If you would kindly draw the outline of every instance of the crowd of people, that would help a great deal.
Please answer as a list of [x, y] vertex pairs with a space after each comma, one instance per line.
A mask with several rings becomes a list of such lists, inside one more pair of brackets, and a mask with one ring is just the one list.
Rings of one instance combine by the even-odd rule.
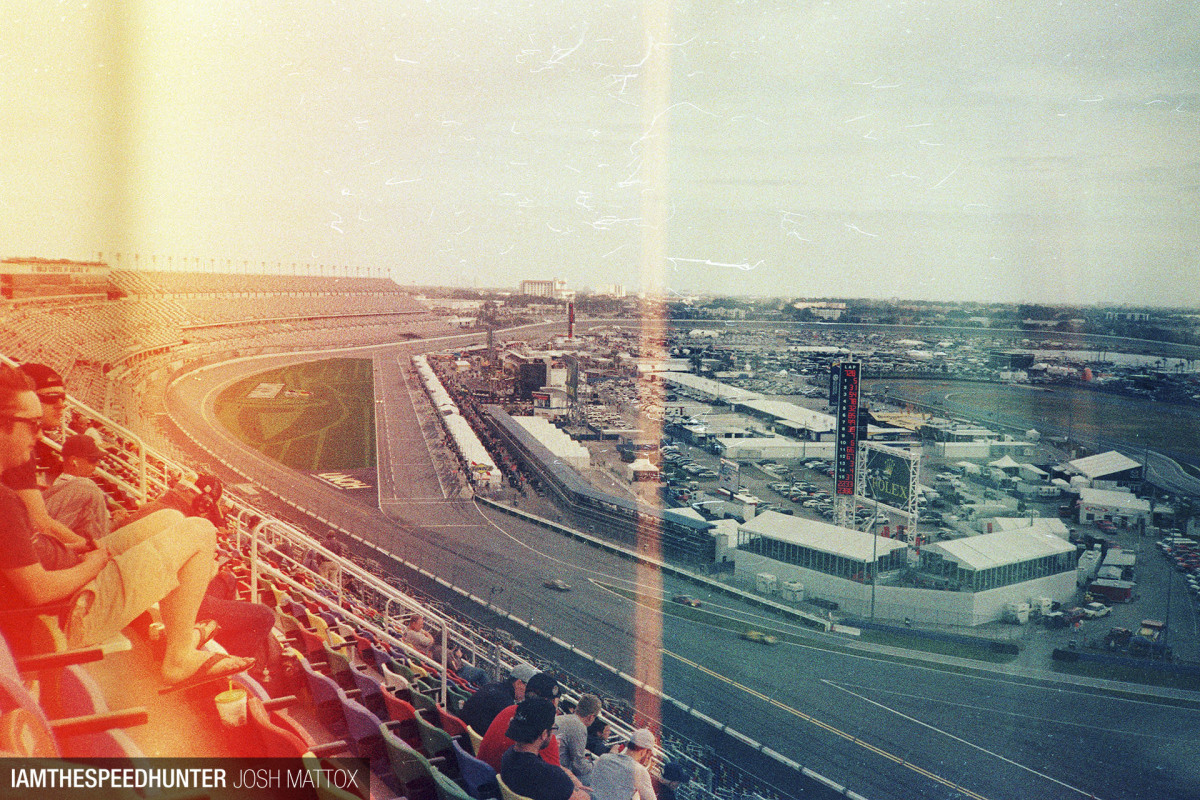
[[208, 586], [216, 574], [216, 527], [210, 520], [167, 507], [148, 509], [114, 530], [105, 523], [83, 535], [51, 515], [44, 495], [61, 477], [65, 460], [87, 461], [92, 450], [74, 442], [65, 459], [42, 440], [41, 433], [61, 426], [67, 393], [60, 376], [45, 365], [29, 364], [19, 369], [0, 364], [0, 509], [6, 545], [0, 549], [0, 602], [6, 636], [19, 643], [31, 616], [41, 610], [57, 616], [69, 646], [78, 647], [100, 644], [118, 633], [157, 602], [162, 621], [164, 644], [160, 675], [169, 690], [232, 675], [255, 666], [254, 658], [209, 652], [200, 646], [219, 629], [219, 622], [197, 618]]
[[[248, 669], [265, 679], [280, 656], [271, 630], [277, 619], [269, 606], [238, 600], [235, 577], [218, 565], [216, 541], [223, 524], [219, 482], [201, 477], [192, 487], [176, 486], [154, 501], [135, 508], [115, 507], [95, 482], [98, 468], [112, 449], [93, 425], [68, 433], [56, 449], [40, 435], [61, 430], [67, 392], [60, 375], [44, 365], [27, 364], [18, 369], [0, 365], [0, 502], [6, 546], [0, 554], [0, 628], [17, 643], [22, 620], [47, 609], [57, 616], [71, 646], [97, 645], [137, 620], [147, 620], [147, 610], [156, 603], [163, 625], [161, 674], [165, 691], [223, 678]], [[621, 741], [613, 741], [611, 718], [627, 727], [636, 717], [627, 706], [604, 707], [599, 697], [576, 688], [577, 702], [562, 709], [560, 678], [521, 661], [501, 680], [490, 681], [487, 670], [465, 661], [461, 646], [452, 641], [443, 653], [441, 629], [428, 629], [424, 615], [411, 612], [394, 632], [406, 645], [438, 663], [444, 658], [452, 671], [476, 688], [459, 712], [463, 721], [482, 736], [477, 755], [493, 766], [511, 789], [534, 800], [655, 800], [670, 800], [688, 774], [681, 764], [668, 761], [653, 780], [648, 769], [659, 747], [653, 731], [639, 727]], [[311, 551], [290, 554], [328, 581], [345, 581], [362, 610], [381, 612], [388, 599], [342, 575], [337, 561], [311, 556]], [[323, 538], [324, 549], [340, 558], [350, 558], [332, 531]], [[228, 652], [211, 653], [202, 646], [212, 637]], [[387, 576], [377, 563], [373, 572]]]

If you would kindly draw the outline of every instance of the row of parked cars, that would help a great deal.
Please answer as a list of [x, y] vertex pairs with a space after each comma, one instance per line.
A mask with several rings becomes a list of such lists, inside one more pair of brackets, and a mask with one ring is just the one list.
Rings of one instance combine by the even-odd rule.
[[709, 480], [718, 478], [718, 473], [710, 468], [696, 464], [676, 445], [668, 445], [661, 448], [661, 456], [664, 467], [672, 467], [687, 474], [692, 477], [699, 479]]
[[1200, 602], [1200, 543], [1185, 537], [1178, 536], [1166, 538], [1157, 542], [1158, 547], [1173, 564], [1177, 570], [1183, 573], [1192, 595]]

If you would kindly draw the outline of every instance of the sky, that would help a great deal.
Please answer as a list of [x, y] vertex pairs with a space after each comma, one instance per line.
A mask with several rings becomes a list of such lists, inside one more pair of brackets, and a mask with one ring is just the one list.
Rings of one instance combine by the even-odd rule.
[[529, 0], [420, 0], [160, 3], [9, 0], [0, 51], [0, 257], [104, 259], [121, 268], [291, 271], [349, 266], [414, 284], [515, 288], [520, 279], [560, 278], [576, 289], [619, 284], [631, 291], [1088, 304], [1199, 306], [1197, 236], [1200, 225], [1200, 6], [1181, 2], [829, 2]]

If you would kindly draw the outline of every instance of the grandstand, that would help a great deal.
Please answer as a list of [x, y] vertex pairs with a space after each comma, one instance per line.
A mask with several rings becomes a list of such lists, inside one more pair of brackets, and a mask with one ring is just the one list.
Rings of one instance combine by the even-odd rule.
[[[377, 344], [444, 335], [458, 330], [453, 324], [431, 313], [422, 303], [389, 279], [121, 271], [86, 265], [103, 273], [101, 290], [83, 294], [60, 291], [0, 299], [0, 352], [48, 364], [64, 375], [81, 401], [121, 423], [150, 418], [154, 410], [144, 403], [174, 370], [203, 361], [310, 347]], [[15, 273], [14, 261], [0, 264]]]
[[[477, 790], [466, 781], [451, 739], [470, 749], [470, 736], [454, 713], [473, 689], [450, 665], [408, 645], [403, 638], [404, 623], [419, 614], [472, 664], [497, 677], [520, 661], [538, 663], [533, 653], [453, 612], [399, 580], [388, 554], [342, 556], [326, 547], [316, 533], [326, 528], [289, 522], [229, 490], [222, 499], [227, 526], [219, 545], [244, 597], [270, 606], [276, 613], [275, 637], [287, 647], [285, 674], [260, 682], [244, 675], [237, 679], [250, 695], [248, 726], [234, 735], [216, 725], [210, 692], [167, 702], [129, 687], [154, 687], [139, 656], [153, 645], [141, 631], [128, 631], [123, 652], [62, 653], [64, 645], [51, 624], [41, 634], [38, 651], [60, 653], [51, 660], [22, 652], [14, 663], [0, 646], [0, 716], [20, 734], [0, 742], [0, 748], [37, 756], [104, 756], [283, 755], [294, 757], [350, 753], [371, 763], [371, 797], [465, 798]], [[104, 298], [10, 298], [0, 304], [2, 349], [9, 362], [42, 361], [62, 371], [71, 392], [66, 432], [97, 426], [107, 449], [97, 477], [114, 508], [132, 509], [196, 481], [198, 471], [169, 446], [164, 432], [150, 428], [167, 378], [187, 366], [236, 356], [303, 348], [382, 343], [440, 335], [452, 329], [389, 281], [278, 276], [226, 276], [112, 272]], [[657, 729], [664, 757], [689, 763], [694, 780], [678, 792], [684, 798], [761, 794], [756, 782], [623, 703], [606, 703], [606, 714], [620, 733], [642, 725]], [[559, 672], [570, 698], [595, 688]], [[84, 736], [61, 720], [69, 717], [95, 718]], [[110, 706], [125, 706], [131, 699], [149, 706], [109, 713]], [[409, 689], [387, 691], [399, 674]], [[320, 561], [335, 565], [333, 572], [314, 569]], [[61, 447], [61, 436], [50, 437], [51, 448]], [[113, 721], [130, 728], [103, 727]]]

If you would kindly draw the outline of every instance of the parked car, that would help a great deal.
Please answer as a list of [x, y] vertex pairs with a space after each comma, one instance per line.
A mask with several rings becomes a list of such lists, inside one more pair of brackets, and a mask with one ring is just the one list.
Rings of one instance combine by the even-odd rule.
[[1082, 610], [1086, 618], [1093, 619], [1105, 616], [1111, 612], [1111, 608], [1103, 603], [1097, 602], [1091, 602], [1084, 606]]
[[1087, 618], [1087, 616], [1083, 609], [1079, 607], [1071, 607], [1063, 612], [1065, 624], [1069, 626], [1073, 625], [1077, 622]]

